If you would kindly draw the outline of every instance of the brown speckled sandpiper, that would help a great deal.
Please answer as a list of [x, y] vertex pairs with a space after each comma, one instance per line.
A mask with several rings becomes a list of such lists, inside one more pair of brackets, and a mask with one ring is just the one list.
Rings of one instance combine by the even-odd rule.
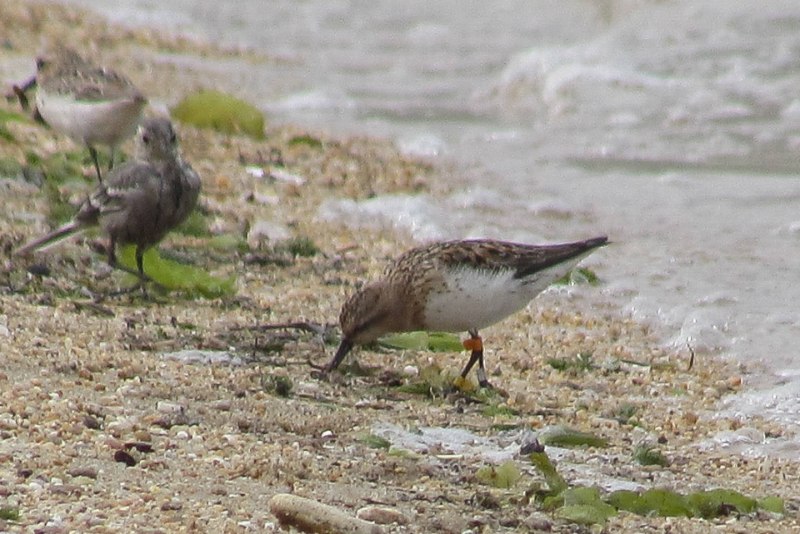
[[91, 155], [99, 181], [103, 181], [95, 145], [109, 146], [111, 153], [109, 169], [113, 167], [114, 151], [117, 146], [135, 133], [147, 100], [128, 78], [111, 69], [90, 62], [68, 47], [62, 47], [55, 50], [49, 51], [37, 58], [37, 72], [34, 78], [25, 84], [21, 91], [33, 86], [38, 86], [35, 101], [38, 114], [52, 128], [87, 146]]
[[470, 338], [463, 343], [472, 354], [461, 374], [463, 380], [477, 361], [479, 384], [483, 387], [491, 387], [486, 377], [482, 342], [477, 330], [493, 324], [523, 308], [541, 291], [573, 269], [581, 260], [595, 249], [607, 243], [607, 238], [603, 236], [577, 242], [549, 245], [531, 245], [484, 239], [440, 242], [408, 250], [386, 269], [382, 278], [363, 287], [348, 299], [342, 307], [340, 320], [343, 336], [337, 352], [325, 368], [325, 374], [336, 369], [348, 352], [355, 346], [369, 343], [388, 333], [418, 331], [469, 332]]

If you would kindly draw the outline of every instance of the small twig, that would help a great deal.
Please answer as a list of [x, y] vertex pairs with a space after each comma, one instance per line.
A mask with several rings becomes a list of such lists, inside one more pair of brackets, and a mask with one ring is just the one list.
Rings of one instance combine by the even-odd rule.
[[73, 304], [78, 311], [80, 311], [84, 309], [88, 309], [94, 312], [104, 316], [110, 317], [114, 317], [115, 313], [110, 308], [103, 306], [97, 302], [88, 301], [90, 302], [82, 301], [73, 301]]
[[345, 246], [336, 249], [335, 251], [337, 254], [341, 254], [349, 251], [357, 249], [359, 245], [354, 243], [354, 244], [345, 245]]
[[326, 365], [321, 365], [317, 364], [314, 362], [309, 358], [308, 357], [307, 362], [308, 366], [315, 370], [320, 371], [320, 375], [325, 375]]
[[264, 331], [284, 329], [291, 329], [304, 331], [324, 336], [329, 326], [318, 323], [302, 321], [295, 321], [297, 322], [274, 323], [270, 323], [254, 326], [256, 327], [244, 326], [240, 326], [234, 327], [230, 330], [236, 331], [249, 330], [260, 330]]

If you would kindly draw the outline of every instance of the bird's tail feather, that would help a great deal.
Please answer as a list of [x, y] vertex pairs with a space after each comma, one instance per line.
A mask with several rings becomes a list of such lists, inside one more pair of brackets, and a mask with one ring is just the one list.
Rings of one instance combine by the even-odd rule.
[[14, 252], [15, 255], [26, 255], [37, 250], [42, 250], [50, 247], [65, 239], [75, 233], [84, 229], [84, 225], [76, 220], [65, 224], [53, 231], [28, 243]]

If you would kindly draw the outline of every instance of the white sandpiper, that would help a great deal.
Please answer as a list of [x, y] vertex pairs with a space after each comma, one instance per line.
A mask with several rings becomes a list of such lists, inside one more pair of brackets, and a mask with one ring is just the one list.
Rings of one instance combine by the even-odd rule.
[[37, 57], [37, 74], [20, 89], [16, 89], [19, 95], [32, 86], [37, 86], [35, 101], [38, 114], [52, 128], [87, 146], [91, 156], [100, 182], [102, 178], [95, 145], [109, 146], [111, 152], [109, 170], [113, 167], [114, 153], [117, 146], [135, 133], [147, 100], [128, 78], [111, 69], [93, 64], [68, 47], [63, 47]]

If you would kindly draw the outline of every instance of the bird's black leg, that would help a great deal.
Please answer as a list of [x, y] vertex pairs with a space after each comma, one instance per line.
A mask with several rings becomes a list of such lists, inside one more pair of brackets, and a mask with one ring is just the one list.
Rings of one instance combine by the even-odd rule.
[[94, 166], [97, 174], [98, 182], [102, 184], [103, 182], [102, 176], [99, 164], [97, 151], [93, 146], [88, 146], [88, 149], [93, 161]]
[[469, 331], [470, 339], [464, 342], [466, 348], [471, 349], [471, 354], [468, 362], [461, 374], [462, 379], [465, 379], [467, 375], [477, 361], [479, 370], [477, 372], [478, 382], [480, 386], [488, 389], [492, 388], [486, 376], [484, 361], [484, 356], [482, 340], [475, 329]]
[[107, 253], [108, 257], [108, 264], [113, 268], [117, 268], [119, 267], [117, 263], [116, 254], [116, 240], [112, 237], [110, 237]]
[[143, 295], [147, 297], [147, 293], [146, 282], [150, 279], [145, 274], [143, 268], [143, 255], [144, 251], [143, 247], [137, 245], [135, 253], [136, 262], [138, 271], [138, 275], [140, 279], [140, 285]]
[[117, 261], [115, 250], [115, 241], [112, 237], [109, 244], [108, 257], [108, 263], [112, 268], [126, 272], [135, 276], [139, 279], [139, 283], [129, 288], [111, 293], [109, 296], [116, 296], [129, 293], [140, 288], [145, 296], [149, 296], [147, 292], [146, 283], [151, 282], [162, 287], [143, 272], [143, 257], [144, 249], [138, 246], [135, 254], [137, 266], [136, 270], [128, 268]]
[[108, 171], [111, 171], [113, 169], [114, 163], [115, 150], [113, 146], [112, 146], [110, 150], [110, 157], [109, 162]]
[[146, 277], [144, 273], [143, 266], [143, 254], [144, 250], [141, 246], [137, 246], [135, 253], [136, 262], [139, 275], [140, 279], [144, 280]]
[[107, 251], [108, 259], [107, 258], [108, 265], [114, 269], [120, 270], [136, 276], [140, 278], [140, 283], [130, 288], [109, 293], [100, 298], [100, 301], [107, 297], [112, 297], [126, 294], [142, 286], [144, 282], [141, 277], [140, 272], [128, 268], [118, 262], [116, 255], [116, 240], [112, 237], [109, 242]]
[[142, 252], [137, 246], [136, 254], [137, 270], [131, 269], [119, 263], [116, 257], [115, 248], [115, 241], [112, 237], [109, 244], [108, 257], [108, 263], [112, 268], [123, 271], [136, 276], [143, 281], [149, 281], [150, 279], [144, 274], [142, 264]]

